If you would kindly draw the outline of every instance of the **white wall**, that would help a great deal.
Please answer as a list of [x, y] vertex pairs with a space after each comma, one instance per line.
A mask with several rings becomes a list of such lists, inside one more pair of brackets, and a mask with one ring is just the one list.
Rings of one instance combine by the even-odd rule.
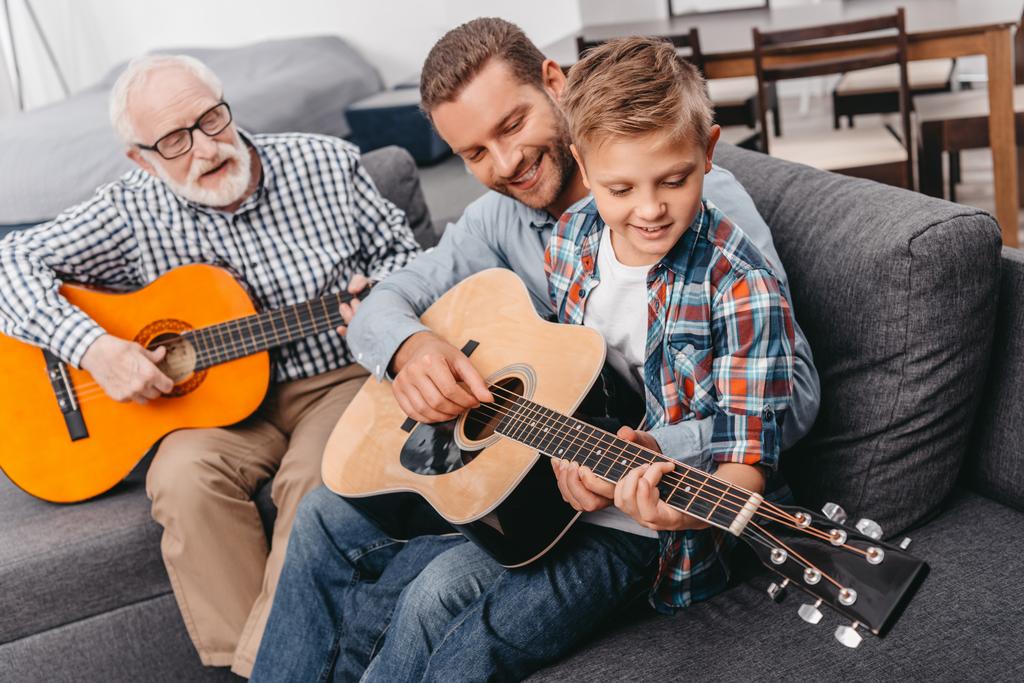
[[[337, 34], [348, 40], [378, 68], [389, 85], [417, 73], [430, 47], [445, 32], [460, 23], [479, 16], [500, 16], [520, 25], [537, 44], [543, 46], [581, 27], [578, 0], [431, 0], [177, 0], [173, 2], [129, 0], [34, 0], [33, 4], [72, 90], [89, 85], [118, 63], [149, 50], [178, 47], [232, 46], [270, 38], [317, 34]], [[22, 2], [11, 0], [27, 106], [37, 106], [61, 98], [60, 86], [51, 73], [42, 50], [32, 48], [37, 42], [26, 17], [15, 11]]]
[[[0, 44], [0, 118], [9, 114], [17, 110], [17, 102], [14, 87], [10, 75], [11, 71], [7, 65], [7, 50]], [[0, 15], [0, 35], [5, 35], [5, 31], [3, 23], [3, 17]], [[1, 38], [0, 43], [5, 42]]]

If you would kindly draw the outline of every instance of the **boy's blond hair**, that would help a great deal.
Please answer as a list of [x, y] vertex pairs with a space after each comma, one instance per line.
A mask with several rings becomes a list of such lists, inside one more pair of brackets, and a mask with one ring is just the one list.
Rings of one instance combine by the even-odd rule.
[[671, 140], [680, 140], [686, 135], [706, 149], [713, 120], [713, 112], [702, 75], [692, 64], [678, 56], [672, 43], [656, 38], [630, 37], [612, 40], [591, 50], [571, 68], [561, 102], [574, 144], [582, 151], [584, 146], [598, 144], [608, 138], [641, 136], [656, 131], [663, 131]]

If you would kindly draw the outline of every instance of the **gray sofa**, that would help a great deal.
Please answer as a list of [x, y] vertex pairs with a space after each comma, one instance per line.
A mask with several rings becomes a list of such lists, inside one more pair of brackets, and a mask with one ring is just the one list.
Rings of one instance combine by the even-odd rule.
[[[715, 160], [738, 175], [771, 227], [790, 278], [798, 317], [809, 338], [822, 379], [824, 404], [812, 434], [783, 458], [797, 501], [813, 509], [830, 499], [843, 505], [854, 520], [859, 514], [877, 520], [891, 537], [909, 529], [913, 551], [931, 564], [931, 574], [887, 639], [867, 638], [858, 650], [846, 649], [830, 636], [840, 618], [828, 612], [822, 624], [812, 627], [798, 618], [799, 592], [777, 606], [764, 593], [770, 577], [746, 561], [729, 591], [669, 618], [638, 608], [607, 626], [574, 655], [535, 674], [530, 680], [647, 680], [752, 678], [810, 680], [968, 679], [1019, 680], [1024, 673], [1017, 635], [1024, 581], [1019, 558], [1024, 554], [1024, 309], [1024, 254], [1000, 247], [997, 224], [984, 212], [861, 180], [840, 177], [722, 145]], [[0, 680], [174, 681], [231, 680], [228, 672], [201, 669], [185, 633], [158, 553], [159, 528], [149, 518], [141, 467], [124, 484], [97, 500], [70, 507], [49, 506], [0, 482]]]

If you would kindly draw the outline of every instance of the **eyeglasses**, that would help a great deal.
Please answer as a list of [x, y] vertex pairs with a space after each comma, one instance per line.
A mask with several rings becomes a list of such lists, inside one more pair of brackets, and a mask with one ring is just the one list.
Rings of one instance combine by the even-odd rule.
[[214, 137], [223, 131], [232, 121], [232, 116], [229, 105], [222, 101], [200, 115], [191, 127], [177, 129], [161, 137], [152, 145], [135, 144], [141, 149], [158, 152], [165, 159], [170, 160], [181, 156], [189, 152], [193, 146], [193, 131], [198, 129], [208, 137]]

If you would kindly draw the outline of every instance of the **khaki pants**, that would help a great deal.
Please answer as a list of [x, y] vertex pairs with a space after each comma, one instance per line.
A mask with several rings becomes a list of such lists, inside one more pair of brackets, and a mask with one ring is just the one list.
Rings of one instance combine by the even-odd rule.
[[[228, 428], [181, 430], [164, 438], [147, 475], [147, 492], [152, 502], [152, 517], [163, 526], [162, 554], [186, 627], [204, 665], [230, 666], [237, 674], [248, 677], [258, 650], [285, 555], [287, 539], [298, 504], [303, 495], [320, 484], [322, 452], [333, 427], [368, 375], [359, 365], [352, 365], [314, 377], [272, 386], [264, 403], [251, 418]], [[273, 476], [271, 496], [278, 509], [269, 550], [263, 526], [252, 497]]]

